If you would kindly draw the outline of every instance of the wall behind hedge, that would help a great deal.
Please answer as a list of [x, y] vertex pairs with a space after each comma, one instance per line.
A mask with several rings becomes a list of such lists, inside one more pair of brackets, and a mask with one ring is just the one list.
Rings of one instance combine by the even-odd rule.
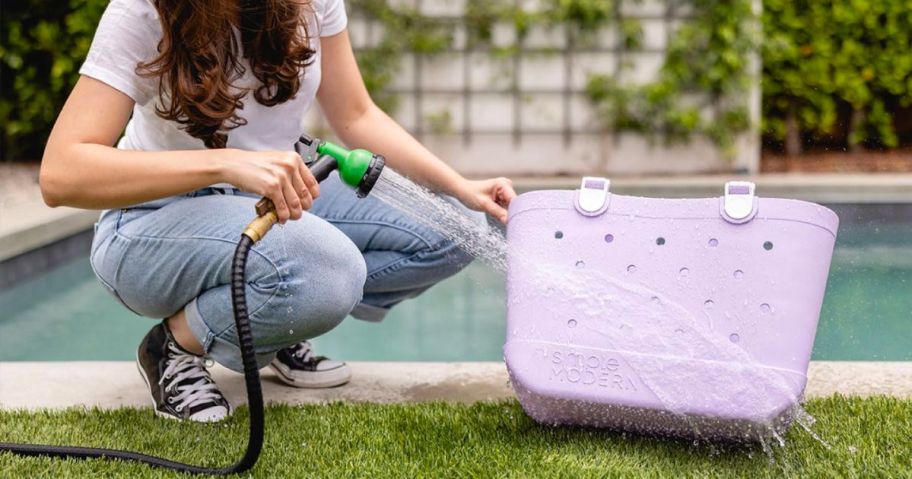
[[[350, 33], [366, 76], [387, 80], [382, 99], [398, 106], [393, 115], [454, 167], [469, 175], [610, 174], [688, 173], [714, 171], [755, 171], [759, 164], [760, 85], [759, 67], [759, 0], [541, 0], [517, 2], [513, 0], [351, 0]], [[312, 130], [322, 126], [316, 121], [307, 125]]]
[[[830, 146], [892, 148], [912, 142], [912, 126], [901, 123], [912, 111], [912, 26], [912, 3], [906, 0], [765, 0], [763, 20], [763, 131], [773, 146], [784, 146], [795, 152], [808, 145], [823, 144]], [[21, 0], [0, 2], [0, 121], [3, 130], [0, 136], [0, 160], [39, 158], [52, 124], [74, 81], [107, 0], [72, 0], [53, 2], [42, 0]]]

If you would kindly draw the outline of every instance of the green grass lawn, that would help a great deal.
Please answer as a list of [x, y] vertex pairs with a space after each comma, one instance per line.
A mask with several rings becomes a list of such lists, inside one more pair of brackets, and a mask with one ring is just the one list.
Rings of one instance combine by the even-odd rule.
[[[814, 429], [831, 447], [825, 446], [797, 427], [789, 432], [785, 448], [776, 448], [772, 464], [759, 447], [694, 445], [690, 441], [650, 438], [629, 434], [571, 428], [544, 428], [532, 422], [515, 402], [464, 405], [433, 403], [413, 405], [340, 404], [301, 407], [271, 406], [267, 412], [267, 432], [264, 453], [251, 475], [258, 477], [454, 477], [542, 477], [912, 477], [912, 400], [878, 397], [863, 399], [836, 396], [807, 402], [806, 408], [819, 420]], [[44, 443], [127, 448], [197, 463], [220, 465], [238, 458], [246, 439], [246, 409], [241, 409], [226, 423], [214, 425], [182, 424], [154, 417], [149, 410], [126, 409], [111, 411], [76, 411], [38, 413], [0, 412], [0, 441]], [[124, 476], [171, 477], [176, 475], [138, 465], [99, 460], [66, 462], [43, 458], [22, 458], [0, 453], [0, 477], [120, 477]]]

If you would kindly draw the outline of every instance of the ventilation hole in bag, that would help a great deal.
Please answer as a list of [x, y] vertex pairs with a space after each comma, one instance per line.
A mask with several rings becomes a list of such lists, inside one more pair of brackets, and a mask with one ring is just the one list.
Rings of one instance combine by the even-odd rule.
[[767, 242], [764, 242], [763, 247], [766, 251], [769, 251], [773, 249], [773, 243], [769, 241], [765, 241]]
[[708, 242], [708, 246], [711, 247], [717, 247], [719, 243], [719, 241], [715, 238], [711, 238]]
[[556, 231], [554, 234], [554, 238], [559, 239], [563, 238], [563, 232], [561, 231]]
[[631, 273], [635, 273], [637, 271], [637, 267], [634, 265], [632, 264], [627, 267], [627, 272], [633, 274]]
[[733, 274], [734, 278], [739, 279], [743, 277], [744, 273], [742, 270], [735, 270]]
[[578, 260], [575, 264], [575, 265], [577, 268], [581, 268], [585, 267], [585, 262], [581, 260]]
[[736, 333], [732, 333], [729, 337], [730, 341], [733, 343], [738, 343], [740, 340], [740, 336]]
[[567, 326], [570, 328], [575, 328], [577, 325], [577, 321], [574, 319], [570, 319], [569, 321], [568, 319]]
[[658, 237], [656, 240], [656, 244], [660, 246], [664, 245], [666, 242], [665, 238], [663, 237]]
[[769, 304], [765, 303], [764, 303], [760, 305], [760, 310], [762, 314], [767, 315], [765, 314], [769, 314], [772, 312], [772, 308]]
[[613, 235], [609, 233], [604, 236], [604, 240], [606, 243], [610, 243], [614, 241], [614, 237]]

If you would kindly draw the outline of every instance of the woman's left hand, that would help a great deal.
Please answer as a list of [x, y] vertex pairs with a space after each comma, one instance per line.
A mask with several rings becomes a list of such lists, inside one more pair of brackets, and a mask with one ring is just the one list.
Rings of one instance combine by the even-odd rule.
[[507, 208], [516, 195], [510, 179], [503, 177], [497, 177], [492, 179], [480, 180], [466, 180], [457, 193], [457, 197], [463, 204], [472, 209], [488, 213], [504, 223], [507, 222]]

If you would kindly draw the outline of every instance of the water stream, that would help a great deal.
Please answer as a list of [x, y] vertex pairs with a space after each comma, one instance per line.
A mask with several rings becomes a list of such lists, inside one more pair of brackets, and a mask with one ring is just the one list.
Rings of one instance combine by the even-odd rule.
[[[559, 267], [517, 257], [512, 259], [513, 274], [532, 279], [537, 291], [525, 293], [554, 299], [545, 302], [556, 317], [570, 305], [580, 315], [573, 324], [600, 338], [604, 348], [627, 352], [624, 359], [668, 411], [685, 418], [696, 436], [712, 439], [713, 433], [703, 434], [702, 427], [683, 413], [691, 404], [698, 403], [710, 407], [735, 401], [744, 406], [742, 412], [755, 420], [756, 426], [743, 433], [744, 438], [760, 443], [772, 461], [772, 445], [783, 446], [783, 421], [794, 421], [816, 438], [811, 429], [814, 420], [801, 406], [783, 375], [757, 362], [733, 339], [711, 330], [711, 325], [661, 293], [636, 283], [628, 282], [577, 263], [575, 267]], [[506, 274], [508, 244], [500, 230], [466, 214], [453, 200], [440, 196], [387, 168], [380, 177], [371, 194], [444, 235], [467, 252], [499, 272]], [[766, 419], [784, 397], [796, 405], [773, 422]], [[637, 323], [635, 327], [625, 322], [636, 311]], [[521, 303], [527, 297], [515, 295], [509, 299], [513, 303]], [[695, 383], [713, 387], [692, 388]], [[508, 337], [517, 333], [508, 330]]]
[[406, 178], [387, 167], [383, 171], [372, 191], [371, 195], [407, 214], [414, 219], [439, 232], [460, 246], [462, 250], [485, 263], [500, 273], [506, 273], [507, 265], [507, 242], [500, 230], [490, 226], [479, 217], [468, 216], [455, 200], [438, 195]]

